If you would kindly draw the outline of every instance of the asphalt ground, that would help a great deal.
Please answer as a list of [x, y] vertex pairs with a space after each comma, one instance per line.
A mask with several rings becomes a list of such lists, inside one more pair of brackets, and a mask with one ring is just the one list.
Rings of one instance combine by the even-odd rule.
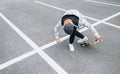
[[[119, 48], [120, 42], [119, 38], [120, 36], [120, 5], [120, 1], [118, 0], [85, 0], [75, 0], [77, 1], [71, 0], [36, 0], [38, 1], [32, 0], [0, 0], [0, 74], [120, 74], [120, 46]], [[104, 36], [104, 41], [100, 43], [96, 44], [92, 44], [88, 47], [81, 47], [77, 42], [78, 38], [76, 37], [74, 44], [75, 48], [74, 52], [69, 51], [68, 46], [68, 38], [69, 36], [62, 31], [61, 34], [61, 38], [62, 42], [60, 44], [56, 44], [55, 42], [54, 31], [54, 27], [58, 21], [67, 9], [75, 9], [79, 10], [82, 14], [84, 14], [86, 18], [91, 24], [95, 26], [100, 35]], [[94, 37], [90, 31], [90, 30], [85, 29], [81, 29], [82, 33], [87, 36], [91, 42], [94, 40]]]

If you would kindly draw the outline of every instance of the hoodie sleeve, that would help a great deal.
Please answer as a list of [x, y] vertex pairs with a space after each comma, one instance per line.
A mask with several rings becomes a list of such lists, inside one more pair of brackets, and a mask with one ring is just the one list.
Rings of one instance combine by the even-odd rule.
[[99, 35], [96, 29], [86, 20], [82, 14], [80, 14], [79, 17], [80, 17], [79, 22], [80, 26], [84, 26], [91, 30], [91, 31], [94, 35], [95, 36]]
[[89, 23], [85, 20], [84, 22], [85, 26], [89, 28], [91, 30], [94, 35], [95, 36], [99, 35], [96, 29]]
[[59, 33], [62, 26], [61, 23], [61, 19], [54, 28], [54, 32], [56, 40], [58, 37], [59, 39]]

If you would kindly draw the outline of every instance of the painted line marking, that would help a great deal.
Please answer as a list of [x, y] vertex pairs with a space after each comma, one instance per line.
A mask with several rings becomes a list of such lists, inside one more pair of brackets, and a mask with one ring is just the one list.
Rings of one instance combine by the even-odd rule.
[[39, 52], [37, 53], [42, 57], [43, 57], [44, 60], [47, 61], [48, 64], [59, 74], [69, 74], [65, 71], [60, 67], [59, 66], [56, 62], [55, 64], [55, 62], [52, 58], [51, 60], [51, 57], [47, 55], [44, 51]]
[[[64, 12], [68, 10], [66, 9], [61, 8], [51, 5], [41, 2], [37, 1], [33, 1], [36, 3], [49, 7], [62, 11], [64, 11]], [[95, 20], [95, 21], [97, 20], [90, 17], [84, 16], [87, 17], [89, 19]]]
[[102, 22], [105, 24], [116, 28], [120, 29], [120, 26], [115, 25], [107, 22]]
[[[33, 1], [36, 3], [49, 7], [62, 11], [64, 11], [64, 12], [68, 10], [61, 8], [51, 5], [41, 2], [37, 1]], [[104, 21], [101, 23], [103, 23], [110, 26], [117, 28], [120, 28], [120, 26], [115, 25]], [[94, 21], [101, 21], [97, 19], [91, 17], [85, 16], [87, 18]]]
[[[35, 50], [29, 52], [23, 55], [11, 60], [0, 65], [0, 70], [5, 68], [13, 64], [22, 60], [35, 54], [38, 52], [41, 53], [42, 50], [49, 48], [49, 47], [54, 45], [57, 43], [54, 41], [52, 42], [51, 42], [43, 46], [42, 46]], [[119, 13], [117, 13], [113, 15], [98, 22], [93, 24], [93, 26], [95, 26], [103, 22], [115, 17], [119, 15], [120, 15], [120, 11]], [[63, 41], [69, 38], [69, 35], [63, 37], [62, 36], [61, 41]], [[88, 30], [86, 29], [88, 28], [84, 28], [79, 31], [81, 32]], [[48, 55], [43, 52], [42, 53], [44, 53], [45, 56], [50, 57]], [[2, 16], [1, 15], [3, 14], [0, 13], [1, 18]], [[36, 53], [36, 51], [37, 51], [37, 52]], [[41, 55], [41, 54], [40, 53], [40, 55]], [[43, 57], [43, 59], [44, 59], [44, 58]], [[48, 57], [48, 59], [49, 59], [49, 58]], [[52, 60], [52, 59], [51, 58], [51, 60]], [[50, 62], [50, 61], [49, 60], [49, 62]], [[51, 65], [51, 64], [50, 63], [50, 65]]]
[[67, 11], [66, 10], [55, 6], [44, 3], [43, 2], [35, 1], [35, 3], [38, 3], [42, 5], [50, 7], [56, 9], [63, 11]]
[[113, 6], [120, 7], [120, 5], [116, 4], [114, 4], [102, 2], [97, 1], [93, 0], [84, 0], [86, 1], [95, 3], [107, 5]]
[[0, 65], [0, 70], [1, 70], [14, 64], [22, 60], [24, 60], [24, 59], [29, 57], [37, 53], [33, 50], [29, 52], [22, 55], [11, 60]]
[[[116, 28], [120, 29], [120, 26], [114, 25], [116, 24], [109, 23], [104, 21], [103, 23], [102, 21], [102, 23]], [[96, 19], [91, 17], [85, 16], [87, 18], [94, 21], [98, 21], [97, 22], [101, 20]]]
[[[24, 59], [35, 54], [36, 53], [38, 53], [34, 50], [32, 51], [31, 51], [23, 55], [9, 61], [0, 65], [0, 70], [5, 68], [11, 65]], [[43, 46], [36, 50], [39, 52], [42, 51], [42, 50], [47, 48], [56, 44], [54, 40], [52, 43], [48, 43], [48, 44]], [[101, 22], [97, 23], [99, 24], [104, 22], [118, 15], [119, 15], [120, 12], [112, 16], [111, 17], [111, 18], [105, 20], [101, 20]], [[63, 41], [69, 37], [67, 36], [63, 37], [60, 39]], [[88, 29], [86, 28], [82, 29], [79, 31], [82, 32]], [[97, 24], [94, 24], [94, 26], [97, 25]], [[42, 48], [41, 49], [41, 50], [38, 49]], [[0, 15], [1, 17], [1, 12]], [[43, 51], [42, 53], [44, 53]], [[49, 46], [48, 47], [48, 45], [49, 45]], [[46, 48], [46, 46], [47, 46], [47, 47]], [[45, 55], [46, 55], [46, 54], [45, 53]], [[17, 60], [16, 61], [16, 59], [17, 59]]]
[[[36, 44], [28, 37], [18, 28], [10, 21], [1, 13], [0, 14], [1, 18], [6, 22], [7, 22], [10, 27], [16, 32], [17, 32], [18, 36], [19, 34], [21, 38], [22, 37], [35, 51], [34, 52], [38, 53], [52, 68], [59, 74], [67, 74], [67, 72], [63, 69], [61, 68], [63, 67], [61, 67], [51, 58], [44, 52], [41, 50], [40, 49], [38, 45]], [[12, 61], [11, 63], [8, 63], [4, 65], [0, 65], [1, 70], [2, 69], [10, 65], [10, 64], [14, 64], [12, 63], [17, 61]], [[18, 61], [23, 58], [25, 57], [21, 57], [21, 58], [16, 58], [15, 60], [17, 59]], [[34, 54], [32, 53], [28, 55]], [[27, 54], [26, 56], [28, 56]]]

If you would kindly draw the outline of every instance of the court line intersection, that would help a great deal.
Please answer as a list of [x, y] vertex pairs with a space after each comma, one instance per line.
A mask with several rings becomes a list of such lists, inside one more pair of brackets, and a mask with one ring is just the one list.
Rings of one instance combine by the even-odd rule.
[[[1, 70], [15, 63], [24, 59], [33, 55], [34, 54], [38, 53], [51, 67], [59, 74], [63, 73], [61, 74], [67, 74], [67, 72], [60, 67], [56, 62], [55, 64], [55, 61], [46, 54], [43, 50], [49, 48], [49, 47], [54, 45], [57, 43], [54, 41], [40, 47], [35, 44], [31, 39], [28, 39], [30, 38], [26, 36], [22, 31], [18, 29], [13, 29], [28, 43], [34, 50], [31, 51], [25, 54], [23, 54], [23, 55], [13, 59], [0, 65], [0, 70]], [[120, 12], [117, 13], [106, 18], [102, 20], [96, 20], [99, 22], [94, 23], [93, 26], [94, 26], [98, 25], [102, 23], [106, 23], [105, 21], [106, 21], [119, 15], [120, 15]], [[1, 12], [0, 15], [0, 16], [3, 20], [4, 18], [4, 22], [5, 20], [9, 25], [11, 24], [14, 25], [10, 27], [14, 28], [17, 28], [14, 24], [7, 19]], [[69, 36], [66, 36], [64, 37], [61, 38], [62, 41], [66, 40]], [[81, 32], [88, 30], [86, 29], [88, 28], [84, 28], [79, 31]], [[61, 9], [59, 10], [63, 11], [66, 9]], [[48, 60], [51, 60], [49, 63]], [[111, 25], [110, 26], [112, 25], [108, 23], [107, 24]], [[56, 70], [58, 69], [59, 66], [59, 70]], [[118, 25], [117, 29], [119, 27]], [[54, 68], [58, 68], [56, 69]]]

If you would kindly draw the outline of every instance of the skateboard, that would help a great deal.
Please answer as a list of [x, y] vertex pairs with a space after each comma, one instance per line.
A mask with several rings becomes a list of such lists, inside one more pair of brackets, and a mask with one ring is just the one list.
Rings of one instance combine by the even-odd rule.
[[96, 44], [103, 41], [104, 40], [101, 40], [97, 41], [85, 41], [79, 44], [83, 47], [86, 47], [91, 45], [92, 44]]

